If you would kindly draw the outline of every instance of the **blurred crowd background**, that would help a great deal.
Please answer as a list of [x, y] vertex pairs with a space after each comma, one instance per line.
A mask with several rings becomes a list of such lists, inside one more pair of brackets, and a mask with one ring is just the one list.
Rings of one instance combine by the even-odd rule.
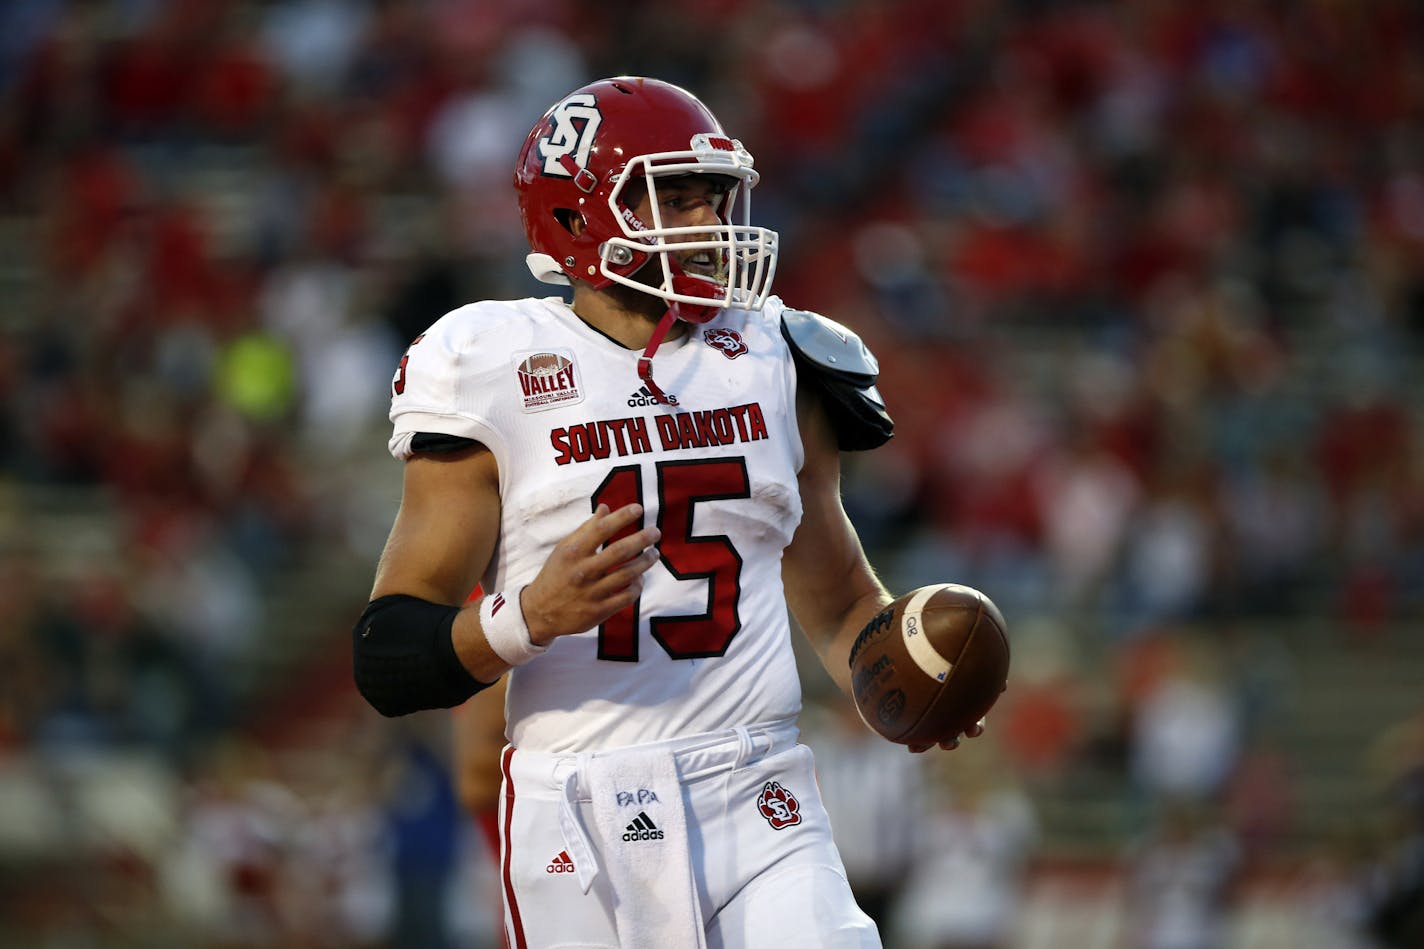
[[399, 495], [400, 465], [385, 454], [388, 383], [404, 345], [443, 312], [471, 300], [547, 294], [526, 272], [510, 169], [527, 128], [563, 93], [605, 74], [647, 74], [688, 86], [758, 158], [754, 218], [782, 232], [781, 296], [853, 326], [877, 352], [898, 435], [886, 449], [847, 460], [846, 505], [892, 589], [952, 578], [985, 589], [1009, 617], [1016, 666], [986, 736], [949, 755], [913, 757], [867, 734], [807, 655], [805, 723], [853, 882], [894, 948], [1424, 946], [1424, 10], [1411, 0], [695, 0], [686, 3], [454, 0], [11, 0], [0, 5], [0, 946], [479, 947], [498, 945], [492, 863], [477, 807], [456, 793], [448, 712], [385, 722], [349, 686], [349, 636]]

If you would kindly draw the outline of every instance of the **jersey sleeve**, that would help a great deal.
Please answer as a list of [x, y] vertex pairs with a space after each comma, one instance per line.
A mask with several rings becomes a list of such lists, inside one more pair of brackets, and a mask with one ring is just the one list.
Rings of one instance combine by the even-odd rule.
[[394, 428], [388, 446], [395, 458], [407, 459], [416, 451], [411, 444], [418, 434], [444, 436], [450, 439], [471, 439], [494, 449], [503, 440], [492, 420], [497, 414], [491, 400], [498, 387], [493, 383], [507, 361], [505, 348], [498, 343], [500, 325], [507, 317], [496, 304], [472, 304], [445, 315], [411, 343], [401, 359], [393, 378], [390, 418]]

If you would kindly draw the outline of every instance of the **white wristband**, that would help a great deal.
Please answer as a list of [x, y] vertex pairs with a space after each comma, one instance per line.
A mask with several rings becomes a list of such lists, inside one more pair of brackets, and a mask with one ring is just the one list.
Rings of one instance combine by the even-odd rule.
[[482, 630], [491, 648], [500, 659], [512, 666], [519, 666], [546, 652], [548, 647], [537, 645], [532, 641], [527, 624], [523, 616], [520, 601], [523, 586], [506, 593], [501, 591], [486, 596], [479, 606], [479, 617]]

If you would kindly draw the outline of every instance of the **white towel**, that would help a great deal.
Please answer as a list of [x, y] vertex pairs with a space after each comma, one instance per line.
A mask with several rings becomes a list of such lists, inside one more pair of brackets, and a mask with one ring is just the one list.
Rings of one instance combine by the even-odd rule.
[[691, 869], [687, 822], [676, 764], [671, 751], [632, 750], [590, 756], [585, 762], [584, 777], [592, 802], [595, 829], [603, 861], [615, 898], [615, 918], [621, 949], [667, 949], [671, 947], [705, 948], [704, 929]]

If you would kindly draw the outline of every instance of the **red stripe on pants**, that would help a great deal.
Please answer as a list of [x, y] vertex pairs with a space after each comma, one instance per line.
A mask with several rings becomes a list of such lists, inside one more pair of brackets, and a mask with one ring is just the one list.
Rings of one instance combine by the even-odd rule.
[[501, 765], [505, 788], [505, 811], [502, 832], [503, 839], [502, 843], [503, 857], [501, 873], [508, 914], [515, 949], [527, 949], [527, 943], [512, 881], [511, 869], [512, 849], [511, 830], [515, 793], [510, 772], [510, 761], [515, 750], [511, 747], [504, 750]]

